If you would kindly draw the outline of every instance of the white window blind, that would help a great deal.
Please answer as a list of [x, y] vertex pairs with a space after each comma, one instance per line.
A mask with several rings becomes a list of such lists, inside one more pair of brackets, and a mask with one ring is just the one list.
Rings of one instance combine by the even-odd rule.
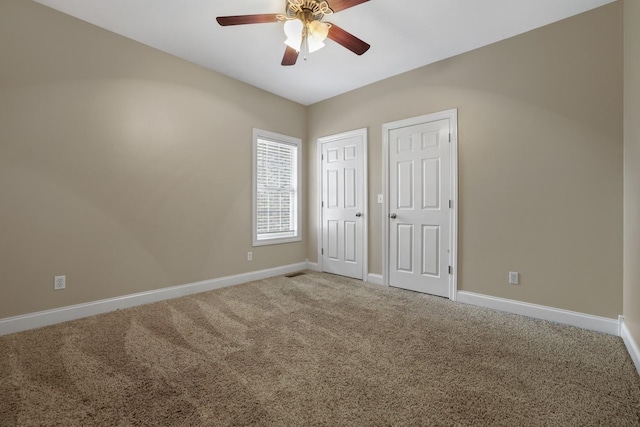
[[270, 138], [266, 139], [259, 136], [255, 138], [255, 213], [254, 245], [262, 240], [263, 244], [268, 242], [277, 243], [285, 239], [298, 238], [298, 144], [285, 141], [276, 141]]

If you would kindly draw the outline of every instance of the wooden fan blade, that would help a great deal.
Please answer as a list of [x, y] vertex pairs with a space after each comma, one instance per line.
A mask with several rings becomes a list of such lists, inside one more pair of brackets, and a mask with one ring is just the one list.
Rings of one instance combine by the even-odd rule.
[[286, 66], [296, 65], [294, 64], [296, 63], [299, 53], [299, 52], [292, 48], [288, 46], [287, 45], [285, 52], [281, 65]]
[[356, 37], [350, 33], [333, 24], [332, 23], [327, 37], [337, 43], [350, 50], [356, 54], [361, 55], [365, 53], [370, 47], [370, 45], [362, 40]]
[[370, 0], [329, 0], [329, 4], [334, 13], [347, 9], [365, 2]]
[[277, 14], [257, 14], [253, 15], [247, 15], [229, 16], [217, 17], [216, 19], [218, 23], [222, 26], [239, 25], [248, 24], [267, 23], [278, 22]]

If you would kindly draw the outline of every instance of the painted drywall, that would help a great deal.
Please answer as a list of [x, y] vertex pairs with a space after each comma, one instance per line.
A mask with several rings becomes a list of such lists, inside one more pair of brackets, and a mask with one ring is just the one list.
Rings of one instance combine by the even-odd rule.
[[[623, 151], [622, 118], [622, 5], [618, 2], [514, 38], [394, 77], [309, 107], [309, 176], [317, 176], [316, 139], [321, 137], [366, 126], [369, 130], [369, 272], [382, 273], [382, 205], [376, 203], [376, 195], [382, 192], [382, 124], [452, 108], [459, 108], [459, 290], [468, 291], [612, 318], [622, 313]], [[309, 205], [309, 260], [317, 260], [315, 228], [317, 224], [316, 204]], [[520, 286], [507, 285], [508, 271], [520, 271]], [[309, 201], [316, 200], [316, 184], [310, 180]]]
[[625, 324], [632, 335], [636, 343], [640, 343], [640, 123], [638, 119], [640, 115], [640, 3], [636, 0], [625, 0], [624, 5], [624, 154], [625, 158], [624, 169], [624, 312]]
[[[0, 318], [306, 261], [306, 242], [251, 248], [251, 143], [253, 126], [301, 138], [306, 134], [306, 111], [304, 107], [116, 35], [30, 1], [1, 0], [0, 13]], [[54, 275], [66, 275], [67, 290], [53, 292]], [[247, 251], [253, 251], [253, 262], [247, 262]]]

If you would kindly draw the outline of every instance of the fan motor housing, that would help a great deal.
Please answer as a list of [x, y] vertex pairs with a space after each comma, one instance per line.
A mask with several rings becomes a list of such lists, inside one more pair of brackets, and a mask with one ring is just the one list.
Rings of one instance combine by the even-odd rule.
[[308, 0], [287, 0], [287, 5], [286, 9], [287, 17], [292, 18], [297, 18], [301, 15], [311, 16], [311, 20], [321, 20], [326, 15], [334, 13], [326, 1]]

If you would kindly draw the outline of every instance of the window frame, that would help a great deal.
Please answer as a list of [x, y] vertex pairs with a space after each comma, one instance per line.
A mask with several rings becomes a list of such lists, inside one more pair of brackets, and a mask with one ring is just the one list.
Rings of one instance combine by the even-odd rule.
[[[301, 139], [255, 128], [253, 129], [252, 152], [252, 247], [280, 244], [302, 241], [301, 224], [301, 216], [302, 160], [302, 143]], [[257, 207], [258, 182], [257, 159], [258, 140], [262, 140], [274, 143], [292, 146], [296, 148], [295, 163], [293, 173], [295, 174], [294, 185], [293, 200], [295, 205], [293, 209], [295, 217], [293, 218], [294, 228], [294, 234], [282, 237], [279, 233], [274, 233], [272, 237], [264, 238], [260, 238], [257, 229], [257, 222], [258, 216]]]

